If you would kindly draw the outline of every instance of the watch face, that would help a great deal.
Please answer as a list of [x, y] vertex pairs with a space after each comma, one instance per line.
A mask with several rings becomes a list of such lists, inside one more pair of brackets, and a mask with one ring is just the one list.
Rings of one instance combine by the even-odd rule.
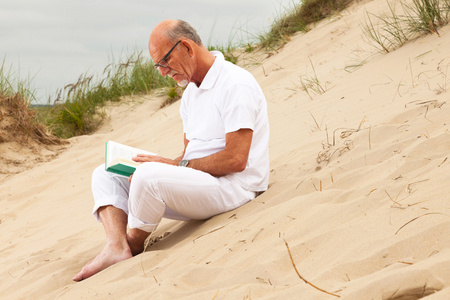
[[182, 160], [179, 165], [179, 166], [184, 167], [186, 167], [188, 165], [189, 161], [187, 160]]

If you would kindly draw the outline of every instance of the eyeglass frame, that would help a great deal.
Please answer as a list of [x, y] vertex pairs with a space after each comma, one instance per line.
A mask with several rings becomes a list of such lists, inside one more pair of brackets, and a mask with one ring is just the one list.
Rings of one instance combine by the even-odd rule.
[[[153, 66], [154, 69], [158, 69], [160, 67], [164, 68], [168, 68], [169, 67], [169, 63], [166, 61], [170, 55], [179, 43], [181, 43], [181, 40], [179, 40], [168, 52], [162, 59], [158, 61], [158, 63]], [[164, 65], [160, 63], [164, 61], [167, 65]]]

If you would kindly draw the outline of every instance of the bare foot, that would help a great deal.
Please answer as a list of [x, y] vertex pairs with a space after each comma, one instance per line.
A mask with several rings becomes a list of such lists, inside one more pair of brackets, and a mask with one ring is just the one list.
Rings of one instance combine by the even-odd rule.
[[127, 244], [125, 247], [114, 245], [109, 245], [107, 244], [104, 248], [101, 253], [90, 262], [85, 265], [80, 272], [73, 277], [73, 281], [80, 281], [84, 279], [88, 278], [97, 273], [103, 270], [116, 263], [127, 259], [132, 257], [131, 251]]

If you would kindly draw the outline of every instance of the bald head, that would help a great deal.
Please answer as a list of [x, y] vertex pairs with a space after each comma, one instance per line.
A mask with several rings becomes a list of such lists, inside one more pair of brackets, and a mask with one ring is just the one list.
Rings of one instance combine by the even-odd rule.
[[179, 40], [184, 39], [188, 39], [200, 46], [202, 45], [201, 39], [196, 30], [188, 23], [182, 20], [177, 20], [169, 19], [161, 22], [155, 27], [151, 34], [149, 44], [156, 43], [165, 42], [170, 41], [171, 43], [175, 43]]

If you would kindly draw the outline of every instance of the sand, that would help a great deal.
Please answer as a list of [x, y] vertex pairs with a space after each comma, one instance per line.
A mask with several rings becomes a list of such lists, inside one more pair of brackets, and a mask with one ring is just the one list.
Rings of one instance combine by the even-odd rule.
[[[311, 32], [297, 34], [277, 53], [246, 65], [262, 86], [267, 99], [271, 130], [270, 149], [270, 185], [268, 191], [243, 207], [204, 221], [184, 222], [165, 220], [151, 236], [153, 242], [144, 253], [117, 264], [80, 283], [73, 282], [70, 278], [103, 249], [104, 238], [103, 227], [90, 215], [93, 203], [90, 187], [91, 171], [104, 160], [104, 141], [113, 140], [171, 157], [177, 157], [182, 151], [182, 125], [178, 114], [179, 102], [159, 110], [162, 98], [156, 94], [131, 99], [107, 107], [109, 119], [96, 134], [72, 138], [69, 146], [50, 161], [37, 163], [31, 168], [5, 178], [0, 185], [0, 278], [0, 298], [12, 299], [334, 299], [420, 299], [450, 299], [450, 161], [449, 104], [450, 26], [442, 27], [440, 37], [435, 34], [419, 38], [388, 54], [379, 53], [364, 40], [361, 27], [367, 12], [379, 13], [388, 10], [385, 0], [359, 2], [339, 15], [319, 23]], [[326, 92], [307, 94], [301, 87], [301, 82], [316, 77]]]

